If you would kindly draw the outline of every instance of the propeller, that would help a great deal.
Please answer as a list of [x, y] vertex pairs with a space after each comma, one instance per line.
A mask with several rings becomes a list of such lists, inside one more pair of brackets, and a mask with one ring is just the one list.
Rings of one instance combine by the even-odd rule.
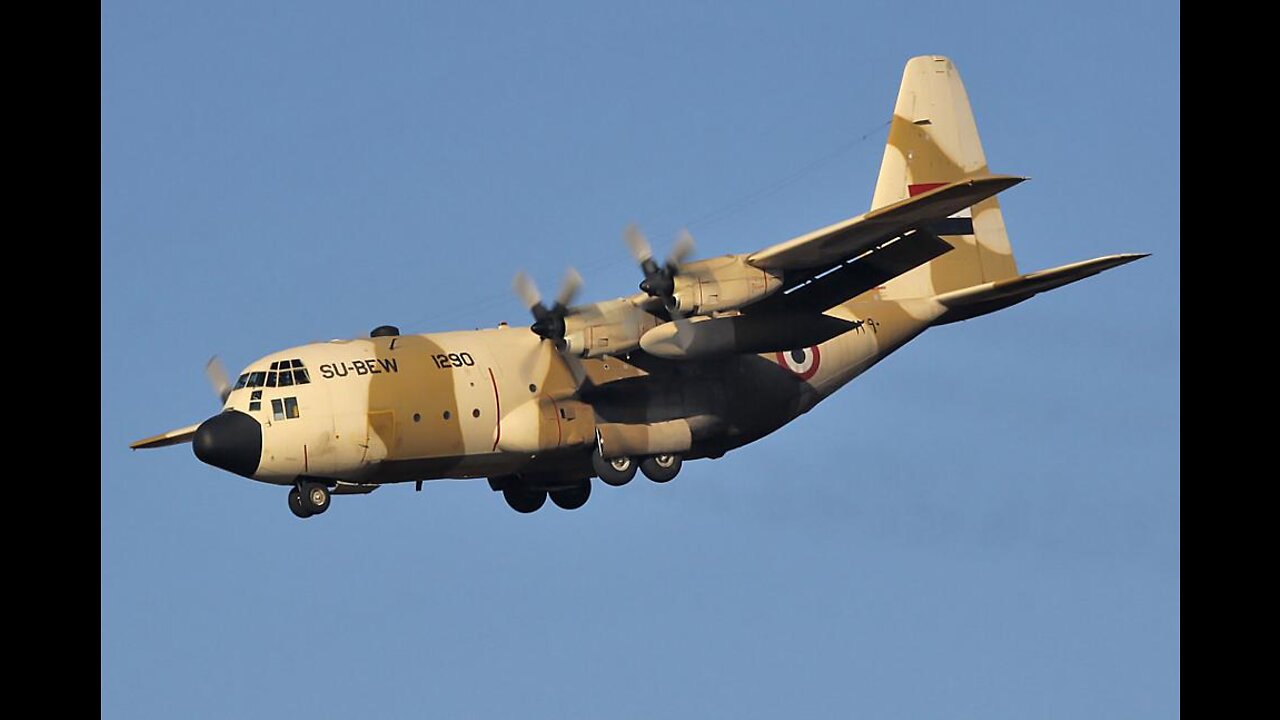
[[552, 307], [547, 308], [533, 280], [522, 271], [517, 273], [513, 282], [513, 289], [534, 317], [534, 323], [529, 327], [534, 333], [553, 342], [562, 351], [565, 347], [565, 318], [568, 314], [570, 304], [583, 284], [582, 276], [574, 269], [569, 267]]
[[687, 230], [681, 230], [664, 264], [660, 265], [654, 260], [651, 246], [646, 238], [636, 225], [631, 224], [624, 230], [624, 238], [632, 254], [640, 265], [645, 277], [639, 286], [642, 291], [653, 297], [661, 298], [668, 311], [674, 318], [679, 317], [675, 295], [675, 276], [679, 274], [681, 265], [694, 250], [694, 240]]
[[218, 395], [222, 403], [225, 404], [229, 395], [232, 390], [232, 386], [226, 369], [219, 357], [215, 354], [207, 363], [205, 369], [205, 373], [216, 394]]

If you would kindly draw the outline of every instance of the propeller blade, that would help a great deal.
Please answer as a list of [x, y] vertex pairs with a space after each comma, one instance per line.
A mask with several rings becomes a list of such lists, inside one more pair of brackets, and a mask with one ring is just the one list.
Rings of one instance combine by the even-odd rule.
[[679, 233], [675, 243], [667, 259], [667, 266], [670, 268], [678, 268], [694, 250], [694, 241], [691, 235], [687, 229], [682, 229]]
[[637, 261], [643, 265], [652, 259], [652, 249], [644, 235], [634, 223], [628, 225], [624, 231], [624, 238], [633, 255]]
[[582, 287], [583, 283], [583, 279], [579, 273], [573, 267], [569, 267], [567, 271], [559, 292], [556, 298], [556, 303], [555, 307], [562, 309], [567, 308]]
[[513, 289], [524, 305], [531, 310], [542, 304], [541, 296], [533, 280], [525, 272], [521, 271], [516, 274], [513, 283]]
[[221, 402], [225, 404], [232, 389], [228, 374], [223, 364], [216, 354], [207, 363], [205, 369], [205, 373], [216, 394], [220, 397]]

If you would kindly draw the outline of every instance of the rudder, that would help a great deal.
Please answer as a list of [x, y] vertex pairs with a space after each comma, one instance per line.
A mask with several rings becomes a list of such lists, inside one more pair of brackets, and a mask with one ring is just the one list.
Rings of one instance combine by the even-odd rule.
[[[956, 180], [990, 174], [966, 92], [956, 66], [944, 56], [919, 56], [907, 61], [871, 206], [873, 210]], [[880, 292], [882, 299], [928, 297], [978, 284], [1016, 277], [1018, 273], [997, 198], [993, 196], [931, 228], [956, 249], [887, 282]]]

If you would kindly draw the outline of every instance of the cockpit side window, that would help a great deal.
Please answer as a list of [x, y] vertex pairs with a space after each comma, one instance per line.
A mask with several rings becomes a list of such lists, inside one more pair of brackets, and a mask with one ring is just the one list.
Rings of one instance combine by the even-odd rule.
[[243, 373], [238, 379], [233, 389], [239, 389], [244, 388], [249, 378], [249, 373]]
[[249, 378], [247, 383], [247, 387], [260, 387], [264, 386], [266, 378], [266, 372], [260, 371], [249, 373]]
[[283, 387], [292, 386], [294, 383], [293, 376], [293, 372], [289, 370], [285, 370], [278, 373], [278, 386]]
[[298, 368], [293, 371], [294, 380], [295, 384], [309, 384], [310, 381], [308, 371], [304, 368]]

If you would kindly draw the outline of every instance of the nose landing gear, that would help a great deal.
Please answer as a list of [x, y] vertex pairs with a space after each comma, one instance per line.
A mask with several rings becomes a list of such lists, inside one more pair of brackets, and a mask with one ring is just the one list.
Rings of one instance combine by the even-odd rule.
[[331, 494], [329, 489], [323, 484], [311, 482], [300, 482], [288, 493], [288, 504], [291, 511], [299, 518], [305, 518], [324, 513], [330, 505]]

